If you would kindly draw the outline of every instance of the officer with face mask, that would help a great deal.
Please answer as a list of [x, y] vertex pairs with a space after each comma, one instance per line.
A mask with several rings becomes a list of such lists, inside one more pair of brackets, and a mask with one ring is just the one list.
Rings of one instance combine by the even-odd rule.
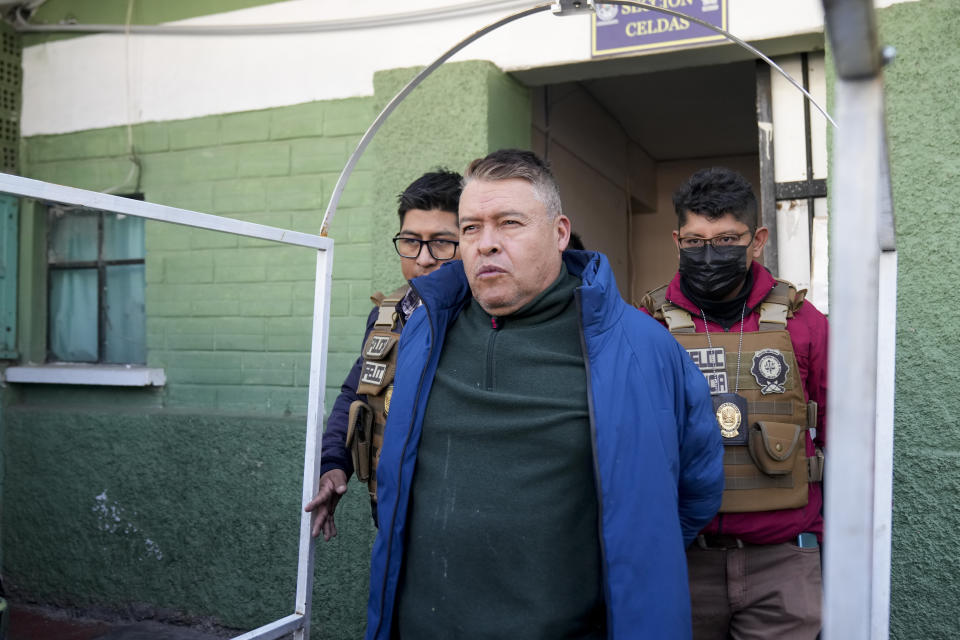
[[725, 489], [720, 512], [688, 548], [687, 555], [695, 640], [765, 638], [814, 640], [819, 633], [822, 591], [819, 547], [823, 528], [821, 512], [828, 327], [826, 318], [789, 283], [776, 279], [758, 262], [769, 231], [757, 225], [757, 202], [750, 185], [738, 172], [717, 167], [695, 172], [673, 195], [679, 225], [672, 237], [679, 253], [679, 271], [670, 283], [645, 295], [640, 307], [662, 322], [686, 350], [708, 380], [724, 446]]

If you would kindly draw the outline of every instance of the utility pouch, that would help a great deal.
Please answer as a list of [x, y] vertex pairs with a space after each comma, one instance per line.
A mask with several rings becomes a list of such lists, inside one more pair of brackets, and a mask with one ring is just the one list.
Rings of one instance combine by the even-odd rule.
[[391, 355], [399, 339], [399, 335], [389, 330], [375, 330], [370, 333], [363, 349], [363, 359], [357, 393], [361, 395], [375, 396], [379, 394], [393, 381], [396, 367], [396, 359]]
[[[805, 467], [805, 443], [802, 437], [805, 429], [798, 425], [766, 421], [761, 421], [754, 424], [751, 429], [748, 445], [750, 454], [758, 469], [770, 476], [784, 476], [793, 473], [796, 463], [796, 458], [802, 451]], [[808, 475], [805, 468], [803, 476]]]
[[368, 482], [370, 475], [370, 451], [372, 435], [373, 415], [371, 407], [361, 400], [356, 400], [350, 405], [348, 417], [348, 427], [346, 443], [351, 452], [355, 473], [360, 482]]

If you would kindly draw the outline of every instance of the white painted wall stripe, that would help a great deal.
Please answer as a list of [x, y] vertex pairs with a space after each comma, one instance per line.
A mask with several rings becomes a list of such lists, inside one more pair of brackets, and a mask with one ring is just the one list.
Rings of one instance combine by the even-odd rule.
[[[374, 71], [427, 64], [462, 38], [509, 13], [501, 9], [456, 18], [386, 27], [310, 34], [247, 36], [90, 35], [31, 46], [24, 50], [24, 84], [21, 131], [24, 136], [59, 133], [133, 123], [178, 119], [372, 94]], [[546, 12], [508, 25], [461, 52], [454, 60], [486, 59], [509, 71], [581, 62], [590, 60], [590, 24], [587, 16], [557, 18]], [[310, 22], [399, 13], [396, 1], [336, 2], [332, 0], [291, 0], [279, 3], [190, 19], [171, 24], [232, 25]], [[754, 41], [822, 31], [822, 13], [819, 0], [795, 0], [785, 12], [781, 3], [767, 0], [729, 0], [731, 30], [745, 40]], [[406, 0], [404, 12], [463, 4], [463, 0]]]

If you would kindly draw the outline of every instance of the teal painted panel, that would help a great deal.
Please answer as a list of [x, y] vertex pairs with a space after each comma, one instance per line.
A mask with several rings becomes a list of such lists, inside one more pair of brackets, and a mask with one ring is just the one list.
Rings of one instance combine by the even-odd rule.
[[19, 206], [18, 198], [7, 195], [0, 195], [0, 358], [16, 358], [17, 280], [17, 271], [18, 253], [17, 249]]

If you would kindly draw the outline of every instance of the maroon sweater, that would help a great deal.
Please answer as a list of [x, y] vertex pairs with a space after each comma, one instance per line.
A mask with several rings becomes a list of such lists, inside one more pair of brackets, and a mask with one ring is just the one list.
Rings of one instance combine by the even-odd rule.
[[[807, 401], [815, 401], [818, 405], [818, 417], [815, 441], [807, 432], [806, 448], [808, 457], [814, 454], [814, 443], [823, 449], [825, 443], [825, 423], [827, 392], [828, 326], [826, 317], [809, 302], [805, 301], [788, 321], [787, 328], [792, 341]], [[822, 489], [820, 483], [809, 485], [809, 500], [807, 506], [796, 509], [749, 513], [720, 513], [704, 528], [703, 533], [734, 535], [749, 543], [768, 544], [787, 542], [803, 532], [813, 532], [822, 540]], [[775, 285], [775, 278], [761, 265], [754, 261], [751, 266], [753, 286], [746, 303], [748, 309], [755, 309]], [[679, 272], [668, 285], [665, 298], [673, 304], [690, 312], [698, 333], [704, 332], [704, 323], [698, 307], [681, 293]], [[759, 313], [753, 310], [744, 320], [743, 331], [754, 332], [759, 330]], [[722, 326], [709, 321], [708, 330], [718, 333], [724, 331]], [[730, 330], [739, 331], [741, 323], [737, 322]]]

